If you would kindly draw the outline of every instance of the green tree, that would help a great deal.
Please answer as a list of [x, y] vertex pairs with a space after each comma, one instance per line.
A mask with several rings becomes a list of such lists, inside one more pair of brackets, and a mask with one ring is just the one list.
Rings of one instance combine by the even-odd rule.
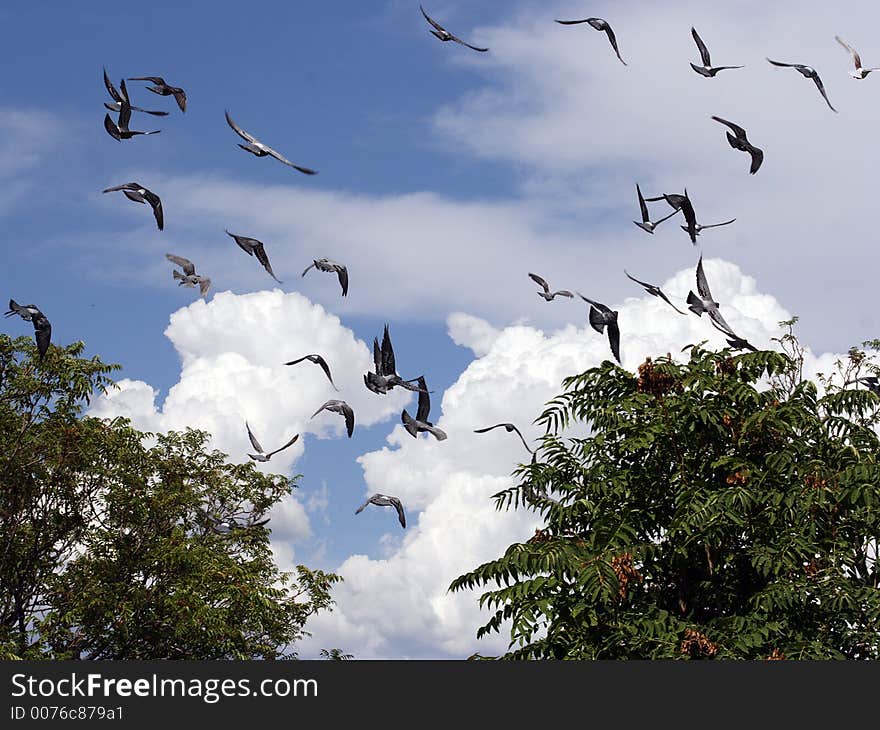
[[0, 658], [151, 659], [292, 658], [308, 617], [331, 606], [330, 589], [339, 577], [298, 565], [296, 576], [278, 571], [269, 548], [270, 523], [264, 524], [264, 514], [295, 487], [295, 479], [259, 473], [252, 464], [229, 464], [224, 454], [206, 449], [208, 434], [194, 430], [155, 436], [138, 432], [124, 419], [99, 419], [82, 415], [94, 392], [110, 387], [109, 373], [116, 369], [97, 358], [81, 359], [82, 342], [63, 348], [53, 346], [43, 361], [37, 361], [32, 340], [0, 336]]
[[[877, 371], [862, 351], [852, 350], [834, 382], [823, 377], [824, 393], [802, 375], [803, 353], [790, 331], [779, 340], [783, 350], [732, 355], [691, 346], [689, 361], [681, 365], [668, 357], [642, 364], [637, 377], [609, 362], [563, 381], [564, 393], [550, 403], [538, 420], [547, 428], [538, 461], [518, 468], [519, 484], [494, 496], [498, 509], [525, 508], [539, 512], [546, 525], [528, 540], [510, 546], [503, 555], [454, 580], [450, 590], [484, 588], [480, 603], [494, 612], [477, 637], [499, 631], [510, 621], [510, 646], [504, 658], [597, 659], [700, 658], [880, 659], [880, 564], [877, 553], [880, 536], [880, 445], [877, 433], [879, 396], [842, 382]], [[573, 426], [586, 436], [567, 432]]]

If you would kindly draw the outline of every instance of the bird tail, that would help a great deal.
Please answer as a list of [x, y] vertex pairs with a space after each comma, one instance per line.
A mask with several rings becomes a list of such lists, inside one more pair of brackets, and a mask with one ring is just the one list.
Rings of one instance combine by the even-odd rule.
[[416, 439], [418, 435], [418, 432], [415, 421], [408, 413], [406, 409], [404, 409], [401, 415], [401, 419], [404, 426], [408, 433], [410, 433]]
[[447, 439], [447, 434], [440, 429], [434, 426], [429, 426], [427, 430], [439, 441]]
[[686, 301], [689, 306], [689, 309], [698, 315], [700, 315], [707, 310], [706, 309], [703, 304], [701, 300], [690, 290]]
[[589, 322], [595, 331], [601, 334], [604, 330], [605, 322], [600, 312], [595, 307], [591, 306], [589, 314]]

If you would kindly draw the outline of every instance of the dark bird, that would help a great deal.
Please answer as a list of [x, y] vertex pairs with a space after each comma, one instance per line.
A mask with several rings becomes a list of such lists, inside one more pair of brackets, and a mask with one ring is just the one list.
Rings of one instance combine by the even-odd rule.
[[397, 374], [395, 356], [390, 336], [388, 325], [386, 324], [384, 329], [382, 343], [380, 348], [378, 338], [374, 338], [373, 348], [374, 372], [368, 372], [363, 376], [366, 387], [371, 391], [378, 394], [385, 394], [395, 386], [399, 386], [411, 391], [419, 391], [420, 387], [412, 384], [416, 379], [404, 380]]
[[347, 296], [349, 280], [348, 275], [347, 268], [343, 265], [326, 258], [317, 259], [302, 272], [303, 278], [309, 270], [314, 267], [323, 272], [333, 272], [337, 273], [338, 278], [342, 291], [342, 297]]
[[866, 376], [864, 377], [859, 377], [845, 382], [844, 385], [847, 385], [855, 383], [862, 384], [871, 392], [880, 397], [880, 379], [876, 376]]
[[181, 88], [168, 85], [162, 77], [150, 76], [146, 77], [130, 77], [129, 80], [133, 80], [148, 81], [155, 85], [146, 87], [148, 90], [161, 96], [166, 96], [173, 95], [176, 102], [182, 112], [186, 112], [186, 103], [187, 99], [185, 91]]
[[630, 275], [624, 270], [627, 277], [643, 287], [647, 293], [660, 298], [666, 302], [679, 313], [686, 316], [686, 313], [681, 311], [672, 303], [661, 289], [657, 286], [641, 281]]
[[763, 150], [753, 145], [748, 141], [745, 130], [741, 127], [731, 122], [716, 116], [711, 116], [712, 119], [726, 126], [735, 133], [732, 136], [730, 132], [725, 133], [729, 143], [732, 148], [750, 154], [751, 158], [750, 174], [755, 174], [761, 166], [764, 156]]
[[324, 372], [327, 378], [335, 390], [339, 390], [333, 381], [330, 369], [324, 358], [318, 354], [310, 354], [291, 361], [284, 363], [286, 366], [295, 365], [305, 360], [309, 360], [311, 363], [319, 365]]
[[866, 68], [862, 67], [860, 56], [857, 51], [842, 40], [839, 36], [835, 36], [835, 38], [839, 44], [843, 46], [852, 56], [855, 68], [854, 71], [849, 72], [850, 76], [858, 80], [866, 78], [868, 74], [874, 71], [880, 70], [880, 68]]
[[317, 171], [294, 164], [272, 148], [264, 144], [238, 126], [232, 119], [226, 110], [225, 115], [228, 125], [240, 136], [246, 140], [247, 144], [238, 143], [238, 146], [258, 157], [270, 156], [283, 163], [307, 175], [314, 175]]
[[248, 454], [249, 458], [255, 461], [264, 462], [268, 462], [273, 455], [287, 448], [296, 442], [299, 437], [299, 433], [284, 445], [273, 451], [266, 453], [254, 435], [246, 421], [246, 426], [249, 439], [257, 454]]
[[760, 350], [745, 339], [735, 335], [731, 337], [729, 333], [725, 333], [720, 328], [716, 326], [716, 329], [718, 329], [728, 336], [726, 341], [731, 348], [738, 350], [747, 349], [753, 352], [757, 352]]
[[168, 111], [151, 111], [130, 105], [128, 98], [123, 96], [117, 88], [112, 83], [105, 69], [104, 68], [103, 73], [104, 84], [110, 96], [115, 100], [113, 104], [105, 102], [104, 105], [109, 111], [116, 112], [120, 112], [124, 103], [129, 105], [131, 111], [136, 111], [141, 112], [155, 116], [168, 116]]
[[259, 517], [253, 514], [243, 513], [232, 515], [225, 519], [221, 519], [205, 510], [203, 514], [208, 523], [208, 527], [214, 532], [221, 535], [226, 535], [237, 530], [245, 530], [266, 525], [270, 518], [259, 519]]
[[528, 276], [536, 283], [544, 289], [536, 293], [548, 302], [553, 300], [557, 296], [561, 296], [569, 298], [573, 298], [573, 293], [567, 290], [561, 290], [551, 293], [548, 282], [539, 275], [532, 273], [528, 273]]
[[162, 204], [159, 196], [146, 188], [139, 183], [135, 182], [132, 182], [104, 189], [103, 193], [122, 191], [127, 198], [131, 201], [143, 204], [147, 203], [151, 206], [159, 231], [163, 230], [164, 224], [164, 220]]
[[477, 47], [472, 45], [455, 36], [449, 32], [429, 16], [420, 4], [420, 10], [425, 18], [433, 28], [429, 32], [443, 42], [453, 41], [469, 48], [475, 51], [482, 52], [487, 52], [489, 48]]
[[702, 255], [700, 257], [696, 271], [696, 280], [699, 297], [690, 291], [686, 300], [690, 310], [699, 316], [705, 311], [716, 326], [724, 333], [736, 339], [736, 335], [720, 314], [718, 302], [714, 301], [705, 275], [702, 263]]
[[619, 329], [617, 321], [618, 316], [618, 312], [612, 310], [605, 305], [589, 299], [579, 292], [577, 293], [580, 297], [591, 305], [589, 313], [589, 322], [593, 329], [602, 334], [607, 325], [608, 330], [608, 334], [611, 350], [616, 360], [621, 363], [619, 351], [620, 335]]
[[696, 228], [697, 224], [695, 211], [685, 188], [684, 195], [676, 194], [664, 194], [660, 196], [644, 199], [649, 202], [664, 200], [676, 211], [681, 210], [683, 213], [687, 223], [686, 232], [687, 230], [693, 244], [696, 245]]
[[519, 430], [513, 423], [500, 423], [492, 426], [480, 429], [476, 429], [474, 433], [484, 433], [503, 426], [508, 433], [514, 432], [518, 435], [527, 451], [534, 455], [536, 452], [528, 446], [528, 444]]
[[310, 417], [313, 418], [323, 410], [336, 413], [344, 416], [345, 420], [348, 437], [351, 438], [353, 433], [355, 422], [353, 409], [344, 401], [340, 400], [328, 400]]
[[7, 318], [16, 314], [33, 325], [36, 343], [40, 360], [42, 360], [49, 346], [51, 337], [51, 325], [49, 321], [37, 306], [33, 304], [21, 305], [17, 304], [13, 299], [9, 299], [9, 310], [3, 315]]
[[596, 30], [605, 32], [618, 58], [623, 65], [627, 65], [620, 55], [616, 38], [614, 32], [609, 24], [606, 20], [599, 18], [588, 18], [580, 20], [556, 20], [555, 22], [564, 25], [571, 25], [587, 23]]
[[247, 253], [252, 256], [256, 256], [257, 259], [273, 279], [280, 284], [284, 283], [276, 277], [273, 271], [264, 247], [264, 243], [256, 239], [245, 236], [233, 234], [227, 230], [225, 232], [234, 239], [238, 246]]
[[813, 80], [822, 96], [832, 111], [837, 112], [828, 99], [824, 86], [817, 72], [811, 67], [805, 65], [780, 62], [767, 58], [768, 62], [779, 67], [787, 67], [794, 68], [805, 77]]
[[117, 122], [113, 122], [109, 115], [105, 113], [104, 124], [105, 130], [118, 141], [125, 139], [130, 139], [135, 136], [159, 133], [162, 130], [157, 130], [145, 132], [130, 130], [129, 126], [132, 110], [124, 80], [120, 83], [120, 92], [119, 113]]
[[700, 37], [696, 30], [692, 26], [691, 33], [700, 53], [703, 66], [698, 66], [692, 63], [689, 64], [695, 72], [705, 77], [713, 77], [719, 72], [723, 70], [744, 68], [741, 66], [724, 66], [712, 67], [710, 55], [707, 47]]
[[182, 273], [176, 270], [172, 272], [173, 278], [179, 281], [179, 286], [193, 287], [199, 286], [201, 297], [205, 297], [211, 286], [211, 279], [196, 274], [194, 264], [188, 259], [170, 253], [166, 253], [166, 258], [173, 263], [182, 268]]
[[637, 184], [637, 192], [642, 220], [641, 222], [637, 221], [633, 221], [635, 225], [650, 234], [653, 234], [657, 226], [661, 223], [675, 215], [680, 211], [676, 209], [671, 213], [665, 217], [653, 222], [650, 219], [648, 208], [645, 199], [642, 194], [638, 183]]
[[[699, 236], [702, 230], [710, 228], [725, 226], [735, 222], [735, 218], [720, 223], [704, 225], [697, 223], [695, 227], [695, 231], [697, 236]], [[682, 230], [686, 231], [688, 230], [687, 226], [681, 226]]]
[[446, 433], [432, 424], [428, 419], [430, 411], [430, 397], [424, 377], [418, 377], [418, 383], [420, 387], [417, 412], [415, 419], [411, 417], [406, 409], [402, 410], [401, 419], [407, 432], [411, 434], [416, 439], [419, 433], [426, 432], [431, 433], [439, 442], [448, 438]]
[[389, 496], [377, 493], [372, 496], [354, 512], [358, 514], [371, 504], [378, 506], [393, 506], [396, 510], [400, 524], [405, 530], [406, 524], [405, 513], [401, 502], [397, 497]]

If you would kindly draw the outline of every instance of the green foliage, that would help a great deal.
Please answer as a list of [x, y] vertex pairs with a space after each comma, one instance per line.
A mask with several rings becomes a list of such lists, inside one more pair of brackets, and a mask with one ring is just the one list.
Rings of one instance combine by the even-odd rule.
[[[822, 396], [814, 383], [802, 379], [803, 352], [791, 331], [791, 321], [780, 352], [765, 351], [732, 356], [728, 350], [716, 353], [694, 346], [685, 365], [666, 358], [642, 364], [637, 377], [609, 362], [563, 381], [565, 392], [550, 403], [538, 420], [546, 429], [538, 461], [518, 468], [519, 484], [494, 496], [499, 509], [528, 508], [541, 514], [546, 526], [527, 541], [511, 545], [503, 555], [454, 580], [451, 591], [483, 587], [480, 604], [494, 612], [477, 637], [499, 631], [510, 621], [511, 643], [505, 658], [607, 659], [727, 658], [733, 659], [788, 658], [793, 659], [880, 658], [880, 565], [877, 552], [880, 535], [880, 442], [876, 431], [880, 398], [865, 390], [828, 386]], [[873, 367], [862, 352], [855, 350], [841, 367], [842, 383]], [[565, 434], [571, 426], [590, 430], [587, 438]]]
[[114, 366], [79, 358], [83, 344], [51, 349], [42, 363], [35, 361], [32, 342], [0, 336], [0, 658], [168, 659], [294, 658], [293, 644], [304, 636], [307, 617], [331, 607], [330, 589], [339, 576], [298, 566], [296, 576], [278, 571], [269, 548], [270, 525], [221, 530], [217, 526], [243, 512], [261, 516], [295, 487], [295, 480], [259, 473], [252, 464], [228, 464], [224, 453], [206, 450], [208, 435], [196, 430], [157, 436], [153, 447], [144, 446], [146, 435], [132, 428], [125, 419], [103, 420], [82, 415], [94, 391], [108, 388]]

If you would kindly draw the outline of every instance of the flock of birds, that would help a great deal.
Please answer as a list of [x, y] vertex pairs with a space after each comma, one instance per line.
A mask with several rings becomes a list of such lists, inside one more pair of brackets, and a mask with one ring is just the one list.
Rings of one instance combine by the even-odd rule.
[[[373, 348], [374, 369], [362, 376], [367, 390], [382, 396], [396, 387], [419, 393], [415, 418], [404, 408], [400, 418], [406, 431], [415, 438], [425, 432], [442, 442], [448, 435], [430, 422], [430, 394], [424, 376], [405, 380], [398, 374], [391, 337], [386, 324], [381, 343], [374, 337]], [[688, 191], [644, 197], [637, 182], [636, 188], [641, 220], [633, 223], [652, 236], [659, 225], [681, 213], [685, 222], [681, 227], [695, 246], [702, 230], [733, 224], [736, 219], [705, 225], [699, 223]], [[104, 128], [117, 142], [158, 133], [162, 130], [138, 131], [129, 128], [133, 111], [161, 118], [169, 113], [133, 106], [124, 78], [116, 88], [104, 69], [104, 86], [113, 101], [105, 103]], [[541, 289], [536, 293], [549, 303], [557, 297], [573, 299], [576, 295], [589, 305], [588, 322], [600, 334], [607, 332], [611, 353], [620, 364], [620, 333], [617, 311], [576, 291], [552, 290], [548, 282], [536, 273], [527, 274]], [[710, 291], [700, 256], [696, 269], [696, 293], [690, 291], [686, 300], [688, 310], [697, 315], [707, 314], [711, 325], [723, 333], [732, 349], [758, 349], [736, 334], [724, 319]], [[51, 341], [51, 323], [35, 304], [20, 305], [11, 299], [5, 317], [17, 315], [32, 324], [40, 360], [45, 356]], [[271, 157], [305, 175], [314, 176], [318, 171], [296, 164], [240, 127], [226, 110], [226, 123], [244, 142], [237, 143], [241, 149], [258, 157]], [[758, 173], [764, 158], [764, 151], [750, 142], [743, 126], [717, 116], [710, 118], [727, 127], [726, 138], [732, 148], [750, 155], [749, 174]], [[151, 206], [158, 230], [165, 229], [161, 197], [136, 181], [104, 188], [103, 193], [122, 192], [130, 201]], [[200, 297], [206, 297], [211, 287], [211, 278], [197, 273], [193, 261], [169, 252], [165, 258], [175, 266], [172, 276], [181, 286], [199, 288]], [[261, 514], [243, 512], [221, 519], [206, 513], [211, 528], [222, 533], [266, 524]], [[172, 96], [182, 113], [186, 112], [187, 96], [183, 88], [172, 86], [159, 76], [128, 77], [128, 81], [148, 82], [147, 90], [159, 96]], [[277, 283], [284, 283], [275, 276], [262, 240], [225, 231], [247, 255], [254, 257]], [[698, 75], [713, 79], [720, 71], [742, 69], [742, 65], [712, 66], [710, 51], [694, 27], [690, 31], [700, 53], [701, 64], [689, 63]], [[564, 26], [587, 25], [605, 34], [617, 58], [625, 66], [614, 30], [604, 18], [591, 18], [554, 21]], [[354, 434], [355, 412], [345, 400], [329, 399], [314, 412], [312, 419], [324, 411], [342, 416], [349, 439]], [[302, 273], [303, 278], [312, 268], [337, 275], [343, 298], [348, 294], [349, 278], [346, 266], [326, 258], [316, 258]], [[272, 456], [292, 446], [300, 438], [298, 433], [277, 449], [265, 451], [246, 421], [246, 434], [255, 452], [247, 455], [256, 462], [268, 462]], [[455, 42], [481, 54], [490, 49], [472, 45], [448, 31], [419, 6], [433, 36], [444, 42]], [[766, 59], [772, 66], [792, 68], [813, 81], [829, 108], [835, 112], [818, 72], [808, 65]], [[376, 493], [354, 512], [358, 514], [370, 505], [395, 508], [401, 527], [406, 528], [406, 517], [400, 498]], [[332, 387], [337, 391], [329, 365], [321, 354], [311, 353], [285, 363], [291, 367], [307, 361], [320, 367]], [[850, 53], [855, 68], [849, 74], [860, 81], [879, 68], [863, 68], [859, 53], [836, 35], [836, 41]], [[688, 316], [657, 286], [623, 273], [649, 294], [660, 298], [681, 315]], [[503, 427], [507, 433], [516, 433], [534, 461], [536, 454], [514, 423], [501, 423], [475, 430], [479, 435]], [[663, 201], [671, 207], [670, 213], [652, 221], [647, 203]], [[873, 377], [849, 381], [862, 384], [880, 397], [880, 379]]]

